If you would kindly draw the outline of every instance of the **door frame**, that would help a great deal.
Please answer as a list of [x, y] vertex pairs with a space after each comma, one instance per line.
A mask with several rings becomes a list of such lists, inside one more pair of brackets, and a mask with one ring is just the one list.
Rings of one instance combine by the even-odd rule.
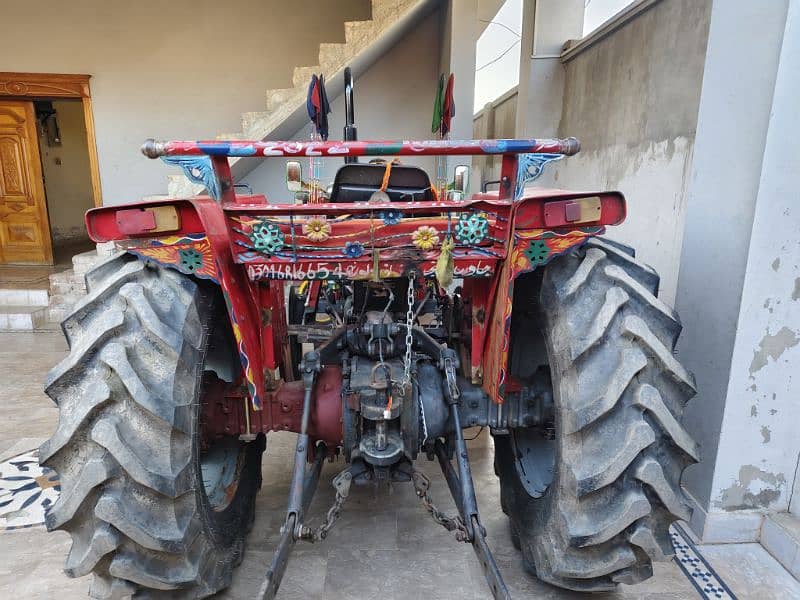
[[21, 100], [73, 98], [81, 99], [87, 136], [87, 141], [93, 202], [96, 207], [102, 206], [102, 197], [91, 96], [89, 81], [91, 76], [86, 74], [19, 73], [11, 72], [0, 72], [0, 99], [17, 99]]

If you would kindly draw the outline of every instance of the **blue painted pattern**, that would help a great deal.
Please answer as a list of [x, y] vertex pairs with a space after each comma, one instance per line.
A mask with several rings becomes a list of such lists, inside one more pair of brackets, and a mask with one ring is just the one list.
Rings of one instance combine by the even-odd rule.
[[202, 185], [206, 188], [209, 194], [214, 200], [219, 201], [221, 197], [220, 185], [212, 166], [211, 159], [207, 156], [162, 156], [161, 159], [164, 163], [180, 167], [183, 170], [184, 174], [191, 182]]
[[539, 178], [543, 172], [545, 166], [550, 162], [562, 159], [565, 156], [561, 154], [541, 153], [528, 153], [518, 155], [518, 167], [515, 188], [514, 199], [517, 200], [521, 198], [525, 185]]

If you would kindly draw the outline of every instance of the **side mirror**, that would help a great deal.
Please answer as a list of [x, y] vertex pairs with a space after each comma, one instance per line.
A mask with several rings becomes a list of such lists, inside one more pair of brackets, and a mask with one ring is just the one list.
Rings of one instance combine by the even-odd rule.
[[466, 194], [469, 184], [469, 167], [466, 165], [459, 165], [455, 167], [454, 174], [454, 180], [450, 196], [450, 200], [462, 200]]
[[286, 183], [288, 191], [293, 192], [300, 192], [302, 189], [302, 168], [299, 161], [288, 161], [286, 164]]

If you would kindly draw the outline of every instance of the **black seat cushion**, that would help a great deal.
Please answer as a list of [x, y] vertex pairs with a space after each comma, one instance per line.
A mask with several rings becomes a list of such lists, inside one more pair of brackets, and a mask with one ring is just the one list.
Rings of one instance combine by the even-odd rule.
[[[385, 165], [379, 165], [355, 163], [342, 166], [337, 172], [333, 185], [330, 202], [339, 203], [367, 202], [375, 191], [380, 189], [386, 169]], [[386, 191], [391, 201], [430, 201], [434, 199], [429, 178], [426, 172], [420, 167], [393, 165]]]

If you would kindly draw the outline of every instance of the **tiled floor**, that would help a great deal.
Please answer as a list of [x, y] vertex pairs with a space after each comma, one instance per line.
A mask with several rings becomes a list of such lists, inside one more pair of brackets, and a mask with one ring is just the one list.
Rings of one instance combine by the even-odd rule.
[[[323, 544], [297, 546], [278, 598], [285, 599], [392, 599], [420, 597], [467, 600], [489, 598], [480, 569], [470, 547], [456, 542], [445, 530], [435, 525], [416, 499], [410, 485], [397, 485], [392, 489], [355, 488], [336, 526]], [[0, 334], [0, 365], [5, 376], [0, 397], [0, 461], [37, 446], [55, 427], [58, 412], [41, 391], [44, 374], [65, 352], [65, 344], [57, 333]], [[490, 439], [485, 434], [470, 445], [479, 503], [492, 547], [514, 598], [669, 599], [699, 598], [699, 594], [674, 562], [657, 564], [654, 578], [635, 587], [622, 586], [613, 594], [583, 596], [551, 588], [524, 573], [519, 556], [510, 543], [506, 519], [499, 509], [499, 488], [492, 468]], [[60, 571], [70, 543], [66, 533], [47, 534], [41, 527], [0, 532], [0, 598], [85, 598], [90, 578], [70, 580]], [[235, 574], [232, 587], [220, 596], [233, 599], [253, 599], [277, 541], [290, 479], [291, 434], [270, 435], [264, 466], [264, 486], [258, 498], [256, 524], [250, 535], [244, 561]], [[757, 544], [702, 546], [700, 550], [739, 599], [800, 598], [800, 585]], [[310, 511], [313, 522], [318, 524], [334, 497], [328, 482], [343, 465], [325, 464], [319, 491]], [[423, 462], [418, 465], [433, 481], [432, 492], [436, 503], [452, 512], [445, 484], [434, 463]]]

